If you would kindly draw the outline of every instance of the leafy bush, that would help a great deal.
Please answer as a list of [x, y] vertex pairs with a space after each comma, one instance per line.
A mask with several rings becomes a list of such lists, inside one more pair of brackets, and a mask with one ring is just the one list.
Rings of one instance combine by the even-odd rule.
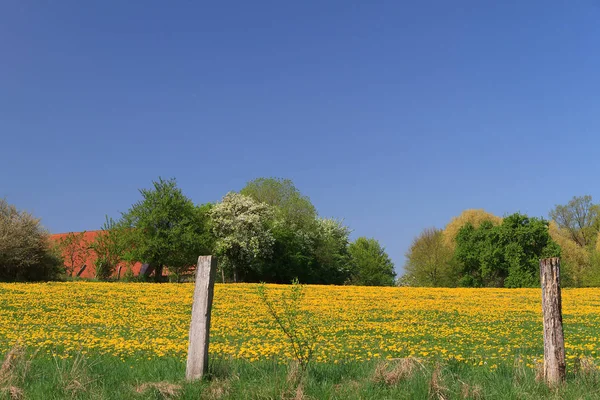
[[5, 199], [0, 199], [0, 281], [37, 281], [58, 279], [62, 273], [62, 261], [59, 251], [50, 245], [49, 234], [41, 227], [40, 220], [26, 212], [17, 210], [15, 206], [8, 204]]
[[377, 286], [393, 286], [395, 282], [395, 277], [394, 264], [378, 241], [372, 238], [360, 237], [348, 246], [348, 250], [351, 257], [352, 272], [352, 276], [349, 283], [356, 285]]
[[266, 307], [270, 315], [289, 340], [294, 356], [300, 367], [303, 375], [312, 359], [317, 343], [319, 336], [319, 332], [313, 314], [302, 307], [304, 296], [304, 287], [295, 279], [288, 291], [284, 292], [278, 301], [274, 301], [269, 295], [264, 283], [259, 285], [257, 291], [259, 296]]
[[107, 217], [102, 229], [96, 236], [90, 247], [96, 256], [95, 264], [96, 278], [100, 280], [108, 280], [114, 274], [119, 263], [121, 263], [126, 256], [126, 249], [128, 245], [128, 231], [124, 229], [114, 221]]
[[518, 212], [504, 218], [500, 225], [495, 225], [490, 221], [485, 221], [476, 229], [470, 222], [461, 228], [456, 238], [456, 259], [461, 263], [462, 271], [461, 285], [472, 287], [533, 287], [539, 285], [539, 259], [549, 257], [560, 256], [560, 248], [552, 239], [548, 230], [548, 221], [538, 218], [531, 218]]

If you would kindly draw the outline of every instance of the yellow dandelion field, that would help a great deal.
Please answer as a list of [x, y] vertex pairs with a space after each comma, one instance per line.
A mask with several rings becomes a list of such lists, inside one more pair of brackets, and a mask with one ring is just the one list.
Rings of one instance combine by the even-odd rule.
[[[540, 289], [449, 289], [307, 286], [304, 305], [313, 315], [321, 335], [315, 356], [316, 362], [332, 362], [413, 356], [427, 358], [453, 359], [494, 368], [501, 362], [518, 360], [532, 366], [542, 355]], [[0, 350], [4, 351], [17, 341], [29, 347], [49, 352], [104, 354], [122, 358], [175, 357], [184, 359], [186, 354], [193, 284], [162, 284], [71, 282], [39, 284], [0, 284]], [[213, 355], [254, 361], [268, 359], [285, 360], [292, 357], [286, 338], [277, 328], [257, 294], [257, 286], [250, 284], [216, 284], [214, 299], [210, 350]], [[600, 289], [563, 289], [563, 306], [567, 359], [572, 360], [582, 355], [596, 356], [600, 338]], [[286, 286], [266, 285], [271, 297], [275, 298]]]

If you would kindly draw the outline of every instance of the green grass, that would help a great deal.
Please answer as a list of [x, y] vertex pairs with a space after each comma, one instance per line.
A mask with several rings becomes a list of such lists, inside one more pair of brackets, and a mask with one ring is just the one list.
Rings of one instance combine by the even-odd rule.
[[[128, 359], [123, 360], [113, 357], [76, 354], [64, 359], [40, 353], [36, 354], [25, 352], [14, 359], [10, 367], [0, 372], [0, 399], [12, 399], [8, 390], [12, 385], [14, 398], [37, 399], [287, 399], [476, 399], [600, 399], [600, 375], [597, 370], [577, 373], [569, 372], [566, 384], [556, 390], [550, 390], [541, 382], [536, 381], [534, 370], [509, 363], [503, 364], [495, 371], [458, 362], [437, 363], [431, 360], [412, 363], [413, 369], [395, 381], [392, 370], [398, 362], [391, 361], [382, 368], [383, 361], [311, 364], [305, 377], [299, 378], [293, 364], [286, 365], [272, 361], [251, 362], [231, 359], [211, 359], [209, 376], [202, 381], [188, 383], [184, 380], [185, 362], [177, 358]], [[376, 374], [377, 368], [384, 373]]]

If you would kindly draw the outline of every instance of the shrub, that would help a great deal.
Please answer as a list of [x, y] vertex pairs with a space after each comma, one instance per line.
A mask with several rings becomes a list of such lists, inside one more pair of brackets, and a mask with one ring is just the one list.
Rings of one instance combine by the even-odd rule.
[[297, 362], [301, 369], [301, 376], [303, 376], [313, 356], [319, 336], [314, 317], [311, 312], [302, 307], [304, 295], [304, 287], [295, 279], [287, 292], [284, 292], [278, 301], [274, 301], [269, 295], [264, 283], [259, 285], [257, 291], [260, 298], [267, 308], [268, 312], [279, 327], [289, 340], [292, 351]]
[[5, 199], [0, 199], [0, 281], [37, 281], [58, 279], [62, 272], [62, 261], [59, 251], [50, 245], [48, 232], [41, 227], [40, 220], [26, 212], [17, 210], [15, 206], [8, 204]]

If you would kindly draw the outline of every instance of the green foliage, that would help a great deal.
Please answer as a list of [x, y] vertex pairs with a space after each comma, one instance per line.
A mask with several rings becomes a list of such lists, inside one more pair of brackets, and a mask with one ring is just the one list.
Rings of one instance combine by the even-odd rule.
[[272, 251], [266, 256], [257, 257], [253, 262], [254, 281], [285, 283], [297, 278], [307, 283], [341, 284], [349, 279], [351, 267], [348, 251], [348, 241], [349, 229], [337, 220], [319, 218], [315, 208], [308, 197], [301, 194], [290, 179], [260, 178], [248, 183], [240, 193], [270, 207], [271, 213], [265, 220], [272, 237]]
[[315, 245], [317, 233], [317, 211], [308, 198], [300, 193], [291, 180], [271, 178], [258, 178], [248, 183], [240, 192], [243, 195], [250, 197], [256, 201], [270, 206], [272, 210], [268, 223], [273, 239], [272, 251], [269, 257], [263, 257], [258, 263], [257, 268], [258, 272], [257, 281], [263, 281], [281, 283], [286, 283], [295, 278], [299, 278], [304, 282], [314, 283], [316, 279], [313, 267], [315, 265], [313, 252]]
[[350, 255], [348, 251], [350, 229], [339, 220], [326, 218], [318, 218], [316, 232], [313, 238], [313, 247], [311, 256], [309, 280], [308, 283], [327, 284], [343, 284], [350, 278], [352, 269], [350, 263]]
[[122, 280], [126, 282], [135, 282], [140, 280], [135, 276], [135, 274], [133, 273], [132, 266], [131, 265], [127, 265], [125, 272], [122, 277]]
[[339, 221], [325, 218], [317, 218], [312, 205], [307, 198], [299, 194], [290, 181], [260, 179], [250, 183], [243, 191], [254, 197], [229, 192], [211, 211], [212, 230], [216, 238], [216, 247], [220, 260], [222, 279], [226, 275], [234, 281], [242, 280], [249, 282], [265, 281], [282, 283], [297, 278], [308, 283], [343, 284], [350, 277], [351, 269], [348, 247], [350, 230]]
[[551, 221], [549, 225], [549, 231], [551, 238], [561, 247], [561, 287], [580, 287], [586, 284], [586, 278], [591, 267], [591, 257], [594, 250], [589, 248], [585, 248], [578, 245], [572, 238], [567, 230], [559, 227], [555, 221]]
[[583, 196], [575, 196], [565, 205], [556, 205], [554, 209], [550, 212], [550, 218], [556, 222], [560, 229], [564, 229], [577, 244], [582, 247], [588, 247], [594, 245], [600, 229], [600, 205], [592, 204], [592, 196], [587, 195]]
[[167, 267], [172, 274], [177, 278], [195, 264], [198, 256], [204, 254], [210, 254], [212, 249], [212, 240], [207, 216], [210, 206], [196, 207], [190, 199], [185, 196], [177, 186], [174, 179], [164, 180], [160, 177], [158, 181], [153, 182], [153, 188], [140, 190], [143, 199], [136, 203], [123, 215], [119, 225], [128, 230], [128, 236], [131, 241], [131, 257], [141, 262], [148, 263], [156, 268], [156, 280], [160, 278], [163, 267]]
[[300, 193], [291, 180], [287, 179], [269, 178], [259, 178], [247, 183], [245, 187], [239, 193], [252, 198], [257, 202], [267, 204], [273, 207], [277, 213], [276, 218], [284, 221], [290, 228], [302, 230], [309, 229], [314, 225], [317, 214], [316, 210], [309, 198]]
[[539, 259], [560, 255], [560, 248], [551, 238], [548, 231], [548, 222], [543, 219], [530, 218], [522, 214], [516, 213], [504, 218], [501, 225], [494, 226], [490, 221], [483, 222], [477, 229], [470, 224], [465, 225], [459, 232], [456, 238], [456, 259], [461, 263], [462, 275], [460, 282], [462, 286], [487, 287], [531, 287], [539, 284]]
[[42, 227], [39, 219], [24, 211], [19, 211], [14, 205], [10, 205], [5, 199], [0, 199], [0, 281], [37, 281], [58, 279], [63, 272], [63, 261], [58, 248], [51, 246], [48, 233]]
[[127, 256], [127, 252], [131, 249], [130, 234], [131, 230], [122, 226], [107, 216], [105, 222], [101, 230], [96, 235], [91, 247], [96, 256], [95, 265], [96, 278], [100, 280], [108, 280], [114, 273], [119, 263], [125, 260]]
[[456, 267], [453, 259], [454, 253], [451, 247], [446, 242], [443, 230], [432, 228], [428, 228], [423, 231], [413, 242], [409, 250], [406, 254], [405, 274], [399, 282], [400, 285], [409, 286], [444, 287], [453, 286], [457, 286], [457, 280]]
[[575, 196], [565, 205], [558, 205], [550, 212], [550, 216], [553, 220], [550, 225], [550, 233], [552, 237], [561, 247], [561, 264], [562, 270], [561, 279], [565, 286], [573, 286], [577, 287], [597, 285], [598, 259], [597, 255], [599, 242], [600, 218], [600, 206], [592, 203], [592, 196]]
[[274, 239], [273, 250], [270, 257], [262, 259], [260, 263], [260, 277], [259, 281], [263, 281], [275, 283], [286, 283], [298, 278], [304, 282], [313, 282], [311, 264], [314, 239], [317, 230], [307, 231], [292, 229], [283, 221], [276, 221], [272, 224], [271, 231]]
[[318, 330], [314, 321], [314, 315], [306, 309], [302, 308], [302, 304], [305, 294], [302, 286], [296, 278], [292, 283], [288, 290], [281, 295], [277, 300], [272, 300], [264, 282], [257, 287], [257, 293], [262, 301], [265, 305], [270, 315], [289, 340], [292, 351], [296, 360], [301, 368], [302, 372], [305, 371], [313, 357], [319, 335]]
[[351, 274], [350, 283], [355, 285], [376, 286], [393, 286], [395, 282], [395, 277], [394, 264], [378, 241], [372, 238], [360, 237], [349, 245], [348, 249], [351, 259]]
[[456, 245], [456, 237], [460, 229], [465, 225], [469, 223], [476, 228], [486, 221], [490, 222], [494, 225], [498, 225], [502, 222], [502, 218], [485, 211], [484, 209], [466, 209], [459, 216], [455, 217], [448, 223], [443, 232], [444, 236], [444, 242], [447, 247], [454, 250]]

